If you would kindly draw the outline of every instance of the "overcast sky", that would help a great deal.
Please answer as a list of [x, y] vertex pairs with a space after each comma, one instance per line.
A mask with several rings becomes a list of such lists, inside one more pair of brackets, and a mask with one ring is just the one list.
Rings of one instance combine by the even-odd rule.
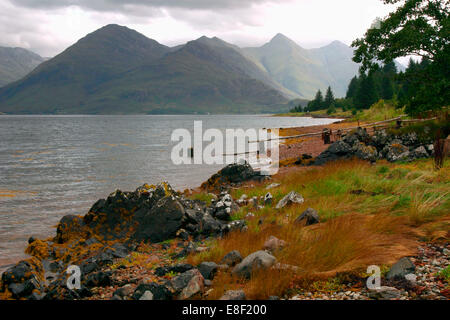
[[129, 1], [113, 0], [0, 0], [0, 46], [24, 47], [46, 57], [54, 56], [87, 34], [107, 24], [116, 23], [134, 29], [159, 42], [170, 46], [177, 45], [204, 35], [211, 37], [216, 36], [240, 46], [258, 46], [268, 41], [277, 33], [283, 33], [304, 47], [309, 48], [322, 46], [334, 40], [339, 40], [349, 45], [356, 37], [361, 37], [376, 17], [383, 17], [393, 10], [392, 6], [384, 5], [381, 0], [133, 0]]

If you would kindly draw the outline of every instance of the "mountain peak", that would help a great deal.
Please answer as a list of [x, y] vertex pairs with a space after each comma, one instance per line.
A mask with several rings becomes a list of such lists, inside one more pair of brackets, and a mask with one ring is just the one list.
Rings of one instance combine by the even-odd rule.
[[342, 42], [338, 40], [335, 40], [328, 45], [330, 47], [342, 47], [349, 48], [349, 46]]
[[270, 46], [282, 47], [286, 48], [287, 47], [292, 48], [296, 47], [297, 48], [301, 48], [298, 44], [286, 36], [280, 33], [279, 33], [275, 35], [268, 44]]
[[292, 42], [292, 40], [288, 38], [288, 37], [281, 33], [277, 33], [271, 40], [270, 42], [274, 42], [287, 41]]

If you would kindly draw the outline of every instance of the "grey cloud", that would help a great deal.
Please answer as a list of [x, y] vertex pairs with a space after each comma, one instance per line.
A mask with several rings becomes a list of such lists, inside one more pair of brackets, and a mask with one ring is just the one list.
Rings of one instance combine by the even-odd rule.
[[11, 0], [11, 2], [17, 5], [30, 8], [53, 9], [62, 8], [70, 6], [77, 6], [88, 9], [99, 11], [110, 11], [119, 12], [127, 9], [127, 6], [146, 7], [182, 8], [187, 9], [201, 10], [222, 9], [239, 9], [251, 7], [251, 6], [270, 2], [274, 3], [289, 2], [294, 0], [129, 0], [125, 3], [121, 0]]

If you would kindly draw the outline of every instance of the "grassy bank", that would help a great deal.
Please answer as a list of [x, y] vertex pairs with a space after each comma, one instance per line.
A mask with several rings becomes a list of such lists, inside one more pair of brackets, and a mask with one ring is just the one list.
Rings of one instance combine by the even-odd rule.
[[280, 114], [275, 115], [277, 116], [298, 117], [318, 117], [322, 118], [324, 117], [342, 119], [347, 119], [347, 121], [364, 121], [368, 122], [373, 121], [380, 121], [388, 119], [392, 119], [405, 114], [404, 108], [397, 108], [391, 103], [381, 100], [370, 108], [365, 110], [361, 110], [355, 113], [350, 110], [343, 111], [341, 107], [335, 110], [337, 111], [329, 115], [326, 110], [321, 110], [310, 112], [288, 113]]
[[[294, 167], [274, 177], [272, 182], [281, 183], [279, 187], [270, 190], [274, 198], [272, 204], [260, 209], [254, 209], [249, 206], [243, 207], [234, 215], [234, 219], [244, 219], [250, 211], [255, 216], [248, 219], [248, 232], [235, 232], [222, 239], [213, 240], [209, 251], [189, 256], [188, 262], [195, 264], [205, 261], [219, 262], [228, 251], [239, 250], [244, 257], [251, 253], [262, 249], [265, 240], [272, 235], [287, 242], [286, 248], [274, 254], [280, 263], [298, 267], [294, 269], [260, 271], [247, 281], [233, 277], [228, 273], [219, 273], [214, 280], [210, 299], [219, 298], [227, 289], [243, 289], [249, 299], [265, 299], [272, 295], [294, 294], [308, 287], [323, 286], [330, 290], [337, 290], [343, 278], [351, 276], [363, 277], [367, 266], [375, 264], [382, 267], [392, 264], [402, 257], [415, 254], [419, 240], [434, 241], [450, 238], [450, 173], [448, 164], [439, 171], [434, 171], [432, 160], [422, 160], [409, 163], [392, 164], [380, 161], [377, 165], [355, 160], [331, 163], [323, 167]], [[248, 197], [263, 196], [267, 193], [266, 184], [247, 185], [232, 191], [233, 198], [238, 198], [245, 193]], [[314, 208], [320, 215], [321, 223], [307, 227], [293, 222], [308, 207]], [[276, 202], [293, 190], [303, 195], [306, 203], [275, 210]], [[204, 194], [196, 194], [196, 198], [208, 197]]]

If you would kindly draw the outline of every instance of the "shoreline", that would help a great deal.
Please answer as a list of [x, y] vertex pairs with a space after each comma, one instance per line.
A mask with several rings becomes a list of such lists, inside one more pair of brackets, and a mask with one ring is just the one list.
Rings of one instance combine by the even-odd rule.
[[[280, 161], [285, 161], [293, 158], [293, 153], [298, 153], [299, 157], [303, 153], [312, 154], [314, 157], [325, 150], [330, 145], [324, 145], [319, 137], [311, 137], [313, 138], [295, 139], [284, 140], [282, 144], [280, 144]], [[342, 120], [333, 123], [322, 125], [305, 126], [284, 128], [279, 128], [280, 132], [280, 136], [286, 136], [320, 131], [325, 128], [330, 128], [334, 130], [340, 128], [344, 128], [354, 126], [355, 122], [348, 122], [339, 118], [336, 120]], [[0, 264], [0, 274], [9, 267], [23, 260], [32, 257], [24, 253], [23, 258], [17, 259], [5, 259], [5, 264]], [[187, 187], [187, 189], [195, 191], [200, 190], [200, 185]], [[54, 231], [50, 230], [49, 235], [53, 235]], [[27, 243], [24, 243], [24, 247], [26, 247]], [[271, 117], [275, 115], [267, 115]]]

